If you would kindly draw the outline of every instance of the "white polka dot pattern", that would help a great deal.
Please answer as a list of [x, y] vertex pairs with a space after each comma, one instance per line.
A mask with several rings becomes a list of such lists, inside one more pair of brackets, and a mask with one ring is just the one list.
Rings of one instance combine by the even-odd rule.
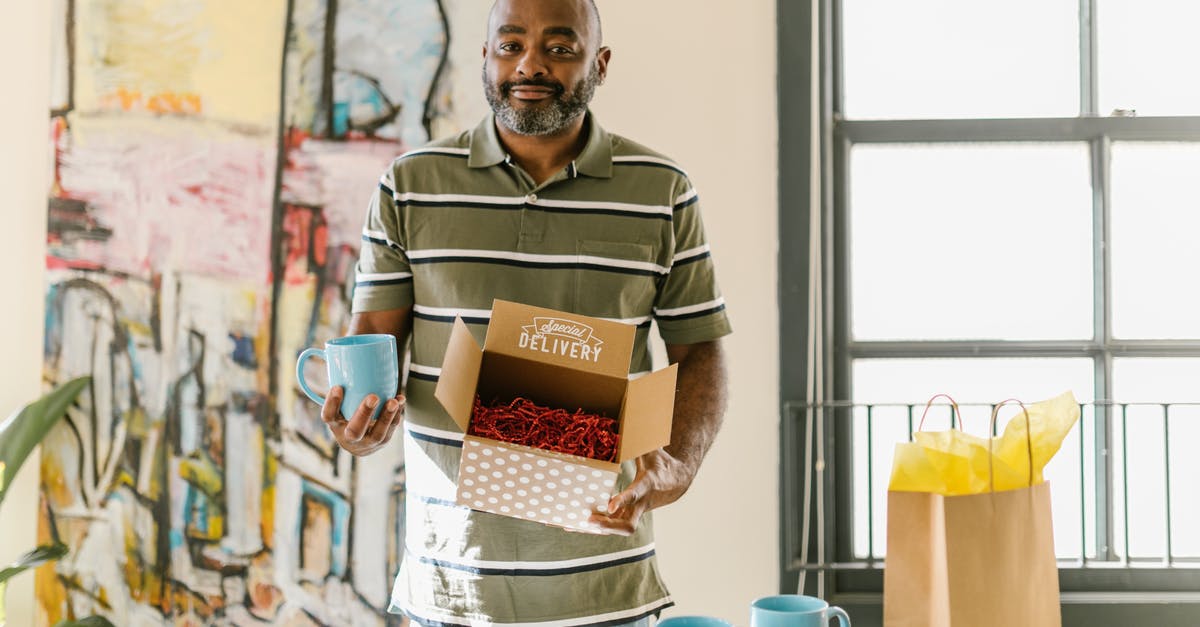
[[613, 492], [618, 467], [614, 463], [611, 471], [599, 470], [557, 455], [536, 453], [524, 448], [510, 448], [494, 442], [469, 437], [464, 440], [463, 462], [459, 474], [459, 503], [478, 510], [522, 518], [573, 529], [596, 532], [598, 528], [587, 522], [591, 512], [604, 509]]

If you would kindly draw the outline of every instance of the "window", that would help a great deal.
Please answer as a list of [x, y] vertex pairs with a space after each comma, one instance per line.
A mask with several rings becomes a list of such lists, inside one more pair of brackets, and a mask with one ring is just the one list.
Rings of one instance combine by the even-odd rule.
[[[879, 624], [887, 492], [893, 443], [907, 439], [928, 397], [947, 391], [963, 402], [966, 427], [982, 434], [993, 402], [1012, 397], [1038, 401], [1071, 389], [1081, 404], [1082, 418], [1046, 472], [1053, 486], [1056, 542], [1066, 625], [1193, 624], [1200, 606], [1200, 506], [1194, 487], [1200, 464], [1191, 447], [1200, 441], [1200, 260], [1200, 84], [1192, 75], [1200, 44], [1191, 31], [1200, 20], [1200, 4], [1167, 0], [1010, 0], [1004, 3], [955, 0], [822, 0], [812, 3], [779, 3], [781, 256], [782, 360], [782, 580], [785, 591], [804, 587], [851, 609], [857, 624]], [[940, 408], [932, 418], [945, 428], [948, 414]]]

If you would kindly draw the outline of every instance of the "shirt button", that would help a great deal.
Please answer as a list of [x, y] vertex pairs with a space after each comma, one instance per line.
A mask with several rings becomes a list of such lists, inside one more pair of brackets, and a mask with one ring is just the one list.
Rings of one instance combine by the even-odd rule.
[[529, 203], [536, 203], [539, 197], [535, 194], [530, 194], [526, 197], [526, 201]]

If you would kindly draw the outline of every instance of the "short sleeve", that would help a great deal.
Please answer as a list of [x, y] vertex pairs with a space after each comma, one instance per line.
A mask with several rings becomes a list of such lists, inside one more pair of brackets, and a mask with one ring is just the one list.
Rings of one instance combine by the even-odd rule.
[[673, 210], [674, 253], [669, 273], [661, 285], [656, 298], [654, 313], [663, 341], [668, 344], [690, 344], [714, 340], [732, 332], [725, 308], [725, 303], [717, 284], [712, 257], [701, 219], [698, 193], [686, 178], [676, 195]]
[[352, 312], [357, 313], [410, 307], [413, 303], [413, 276], [405, 249], [400, 217], [395, 201], [393, 169], [389, 169], [382, 177], [368, 205], [362, 236], [362, 245], [356, 268], [355, 284], [352, 301]]

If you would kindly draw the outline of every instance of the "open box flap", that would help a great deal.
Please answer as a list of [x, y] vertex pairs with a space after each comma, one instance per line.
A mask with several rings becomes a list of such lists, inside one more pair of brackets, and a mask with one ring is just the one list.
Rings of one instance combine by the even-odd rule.
[[495, 300], [484, 346], [485, 351], [540, 361], [571, 369], [624, 378], [628, 372], [633, 349], [636, 326], [500, 300]]
[[620, 435], [619, 461], [625, 461], [669, 444], [671, 430], [678, 365], [674, 364], [628, 383]]
[[470, 423], [478, 377], [481, 366], [483, 353], [467, 326], [461, 318], [457, 318], [454, 324], [444, 357], [442, 368], [435, 392], [435, 396], [450, 416], [465, 433]]

